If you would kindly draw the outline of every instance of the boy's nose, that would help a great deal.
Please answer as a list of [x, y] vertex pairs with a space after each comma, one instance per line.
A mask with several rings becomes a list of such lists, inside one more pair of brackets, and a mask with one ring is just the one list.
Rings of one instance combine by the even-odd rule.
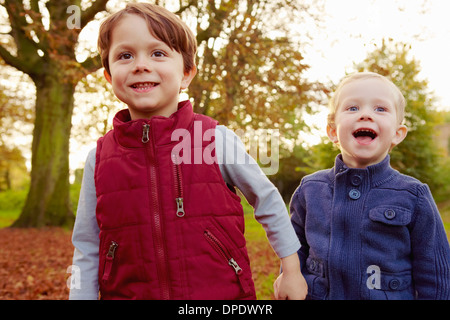
[[360, 116], [360, 120], [368, 121], [373, 119], [372, 118], [368, 113], [364, 113]]
[[140, 72], [150, 72], [151, 68], [150, 64], [142, 59], [138, 59], [140, 60], [136, 60], [134, 68], [134, 70], [133, 70], [135, 73]]

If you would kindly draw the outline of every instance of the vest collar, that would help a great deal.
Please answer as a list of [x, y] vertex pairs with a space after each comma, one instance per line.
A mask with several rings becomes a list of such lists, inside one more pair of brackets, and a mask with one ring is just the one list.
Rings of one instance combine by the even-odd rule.
[[178, 143], [178, 141], [172, 141], [171, 138], [172, 132], [177, 129], [184, 129], [189, 130], [192, 124], [194, 116], [193, 109], [189, 100], [178, 103], [178, 110], [169, 117], [159, 116], [155, 116], [150, 119], [140, 119], [132, 120], [128, 109], [125, 109], [118, 112], [113, 119], [114, 135], [119, 144], [128, 148], [135, 148], [144, 147], [145, 145], [142, 141], [145, 125], [150, 125], [148, 135], [149, 139], [148, 143], [153, 143], [157, 145], [163, 145], [173, 143]]
[[330, 172], [332, 181], [335, 181], [337, 176], [341, 174], [346, 174], [350, 176], [358, 175], [362, 177], [368, 177], [372, 187], [378, 186], [392, 179], [399, 172], [390, 167], [390, 158], [389, 153], [382, 162], [369, 166], [364, 169], [354, 168], [350, 168], [346, 166], [342, 159], [342, 155], [340, 153], [335, 160], [335, 164], [334, 168]]

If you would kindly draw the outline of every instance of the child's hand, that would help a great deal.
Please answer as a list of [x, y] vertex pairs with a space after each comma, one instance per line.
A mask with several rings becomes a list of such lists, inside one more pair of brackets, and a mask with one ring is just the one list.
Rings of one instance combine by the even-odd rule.
[[300, 263], [297, 254], [295, 254], [281, 259], [283, 272], [280, 274], [274, 283], [274, 290], [275, 298], [279, 300], [305, 300], [307, 293], [307, 284], [300, 270]]

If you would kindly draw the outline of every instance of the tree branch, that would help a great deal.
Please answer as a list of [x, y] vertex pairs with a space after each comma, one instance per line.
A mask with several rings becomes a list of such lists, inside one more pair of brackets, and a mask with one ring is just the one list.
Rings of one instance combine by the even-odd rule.
[[184, 6], [182, 5], [182, 1], [180, 0], [179, 3], [180, 9], [175, 12], [175, 14], [180, 15], [187, 9], [194, 5], [199, 1], [193, 0], [189, 0], [189, 2]]
[[93, 20], [95, 16], [98, 12], [105, 11], [108, 0], [97, 0], [92, 3], [90, 7], [83, 11], [81, 15], [81, 29], [85, 27], [89, 22]]
[[9, 65], [23, 72], [27, 73], [27, 71], [23, 64], [22, 60], [17, 57], [12, 55], [3, 45], [0, 45], [0, 57]]
[[89, 57], [84, 61], [81, 63], [80, 64], [82, 67], [90, 73], [95, 71], [101, 68], [102, 66], [101, 60], [99, 55], [97, 53], [97, 55], [93, 57]]
[[26, 73], [30, 74], [33, 70], [34, 65], [41, 59], [37, 52], [40, 45], [33, 41], [27, 32], [30, 28], [30, 26], [26, 20], [26, 13], [22, 1], [12, 0], [5, 0], [5, 7], [7, 11], [11, 27], [11, 31], [10, 34], [13, 38], [17, 48], [17, 57], [12, 55], [3, 46], [1, 49], [1, 55], [5, 62], [18, 69]]

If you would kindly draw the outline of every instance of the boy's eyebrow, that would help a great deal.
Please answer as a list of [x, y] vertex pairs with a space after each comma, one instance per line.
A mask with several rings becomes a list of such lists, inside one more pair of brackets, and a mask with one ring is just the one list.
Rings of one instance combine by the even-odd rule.
[[111, 49], [115, 51], [120, 51], [126, 49], [124, 50], [132, 49], [133, 46], [131, 45], [129, 45], [125, 43], [121, 43], [118, 45], [111, 46]]
[[[112, 52], [124, 50], [129, 50], [134, 49], [135, 45], [133, 43], [129, 43], [126, 41], [124, 41], [117, 44], [115, 44], [111, 46]], [[147, 41], [147, 46], [152, 48], [164, 46], [165, 51], [166, 50], [172, 50], [166, 43], [160, 40], [154, 39]]]
[[[352, 96], [348, 96], [350, 97], [342, 97], [341, 102], [338, 104], [360, 103], [362, 99], [363, 101], [364, 99], [364, 98]], [[389, 101], [381, 98], [375, 98], [370, 101], [371, 103], [382, 104], [386, 106], [390, 106], [391, 104]]]

